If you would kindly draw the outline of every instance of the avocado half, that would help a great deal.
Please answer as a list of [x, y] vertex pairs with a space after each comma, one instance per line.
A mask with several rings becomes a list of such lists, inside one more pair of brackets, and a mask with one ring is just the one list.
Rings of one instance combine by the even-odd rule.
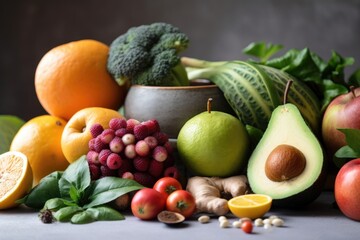
[[[322, 192], [326, 177], [325, 170], [326, 170], [323, 151], [322, 147], [317, 138], [305, 122], [299, 110], [295, 105], [288, 103], [277, 107], [273, 112], [266, 131], [251, 155], [248, 163], [247, 172], [248, 179], [251, 189], [255, 193], [259, 193], [268, 195], [273, 198], [273, 205], [276, 206], [296, 208], [301, 207], [310, 203], [316, 199]], [[299, 175], [288, 179], [275, 181], [269, 178], [265, 169], [266, 163], [271, 152], [277, 147], [284, 144], [295, 147], [302, 153], [305, 158], [305, 166]]]

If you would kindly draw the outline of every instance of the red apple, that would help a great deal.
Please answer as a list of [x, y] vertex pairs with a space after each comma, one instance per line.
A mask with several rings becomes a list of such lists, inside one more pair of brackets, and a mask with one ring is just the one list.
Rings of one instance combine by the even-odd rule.
[[354, 220], [360, 221], [360, 158], [349, 161], [344, 165], [343, 165], [336, 176], [334, 189], [335, 199], [339, 207], [343, 214], [350, 218]]
[[144, 188], [135, 193], [131, 202], [131, 208], [133, 215], [143, 220], [150, 220], [155, 218], [161, 211], [165, 209], [166, 204], [166, 200], [162, 194], [154, 189], [150, 188]]
[[346, 145], [345, 136], [343, 133], [338, 130], [338, 128], [349, 128], [360, 129], [360, 88], [355, 88], [357, 89], [353, 89], [348, 93], [340, 95], [331, 101], [326, 110], [323, 117], [322, 126], [322, 135], [326, 150], [330, 161], [332, 161], [334, 155], [337, 150], [342, 147]]

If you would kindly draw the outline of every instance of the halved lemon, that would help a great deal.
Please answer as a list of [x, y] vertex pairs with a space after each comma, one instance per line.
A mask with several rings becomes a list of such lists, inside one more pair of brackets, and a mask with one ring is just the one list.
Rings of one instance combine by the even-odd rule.
[[13, 207], [18, 205], [16, 201], [25, 195], [31, 189], [33, 180], [33, 176], [31, 168], [27, 158], [23, 153], [15, 151], [10, 151], [0, 155], [0, 209], [5, 209]]
[[233, 198], [228, 201], [228, 206], [231, 212], [236, 216], [240, 218], [246, 217], [249, 218], [254, 219], [259, 218], [263, 216], [270, 210], [272, 203], [272, 199], [270, 196], [262, 194], [247, 194], [239, 196]]

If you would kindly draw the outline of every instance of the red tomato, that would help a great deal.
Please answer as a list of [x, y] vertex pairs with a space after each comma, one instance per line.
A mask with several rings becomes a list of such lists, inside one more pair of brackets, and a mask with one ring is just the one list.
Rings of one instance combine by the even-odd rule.
[[177, 190], [181, 190], [182, 188], [182, 186], [180, 182], [176, 179], [172, 177], [164, 177], [162, 178], [161, 178], [154, 184], [153, 189], [154, 189], [163, 194], [166, 198], [173, 192]]
[[251, 233], [253, 229], [253, 225], [251, 221], [246, 221], [242, 223], [241, 226], [242, 230], [246, 233]]
[[196, 209], [195, 199], [191, 193], [185, 190], [177, 190], [175, 191], [169, 195], [166, 201], [166, 208], [167, 210], [180, 213], [186, 218], [190, 217], [195, 211]]
[[162, 194], [155, 190], [151, 188], [143, 188], [135, 193], [131, 202], [131, 208], [133, 215], [143, 220], [147, 220], [154, 219], [157, 215], [159, 213], [165, 208], [166, 204], [166, 200]]

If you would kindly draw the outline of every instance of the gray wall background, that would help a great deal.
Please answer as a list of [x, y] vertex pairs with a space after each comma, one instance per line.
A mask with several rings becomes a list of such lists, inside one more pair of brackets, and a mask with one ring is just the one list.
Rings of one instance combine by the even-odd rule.
[[223, 60], [246, 59], [241, 50], [253, 41], [265, 41], [284, 45], [286, 49], [308, 47], [327, 60], [333, 49], [344, 56], [353, 56], [357, 61], [349, 71], [360, 67], [360, 1], [356, 0], [250, 0], [87, 0], [2, 0], [0, 11], [1, 36], [0, 41], [0, 114], [14, 114], [26, 120], [45, 113], [37, 99], [34, 87], [34, 73], [37, 65], [43, 55], [53, 47], [71, 41], [87, 38], [97, 39], [109, 45], [119, 35], [125, 32], [130, 27], [160, 21], [171, 23], [178, 27], [190, 37], [192, 43], [184, 55], [211, 60]]

